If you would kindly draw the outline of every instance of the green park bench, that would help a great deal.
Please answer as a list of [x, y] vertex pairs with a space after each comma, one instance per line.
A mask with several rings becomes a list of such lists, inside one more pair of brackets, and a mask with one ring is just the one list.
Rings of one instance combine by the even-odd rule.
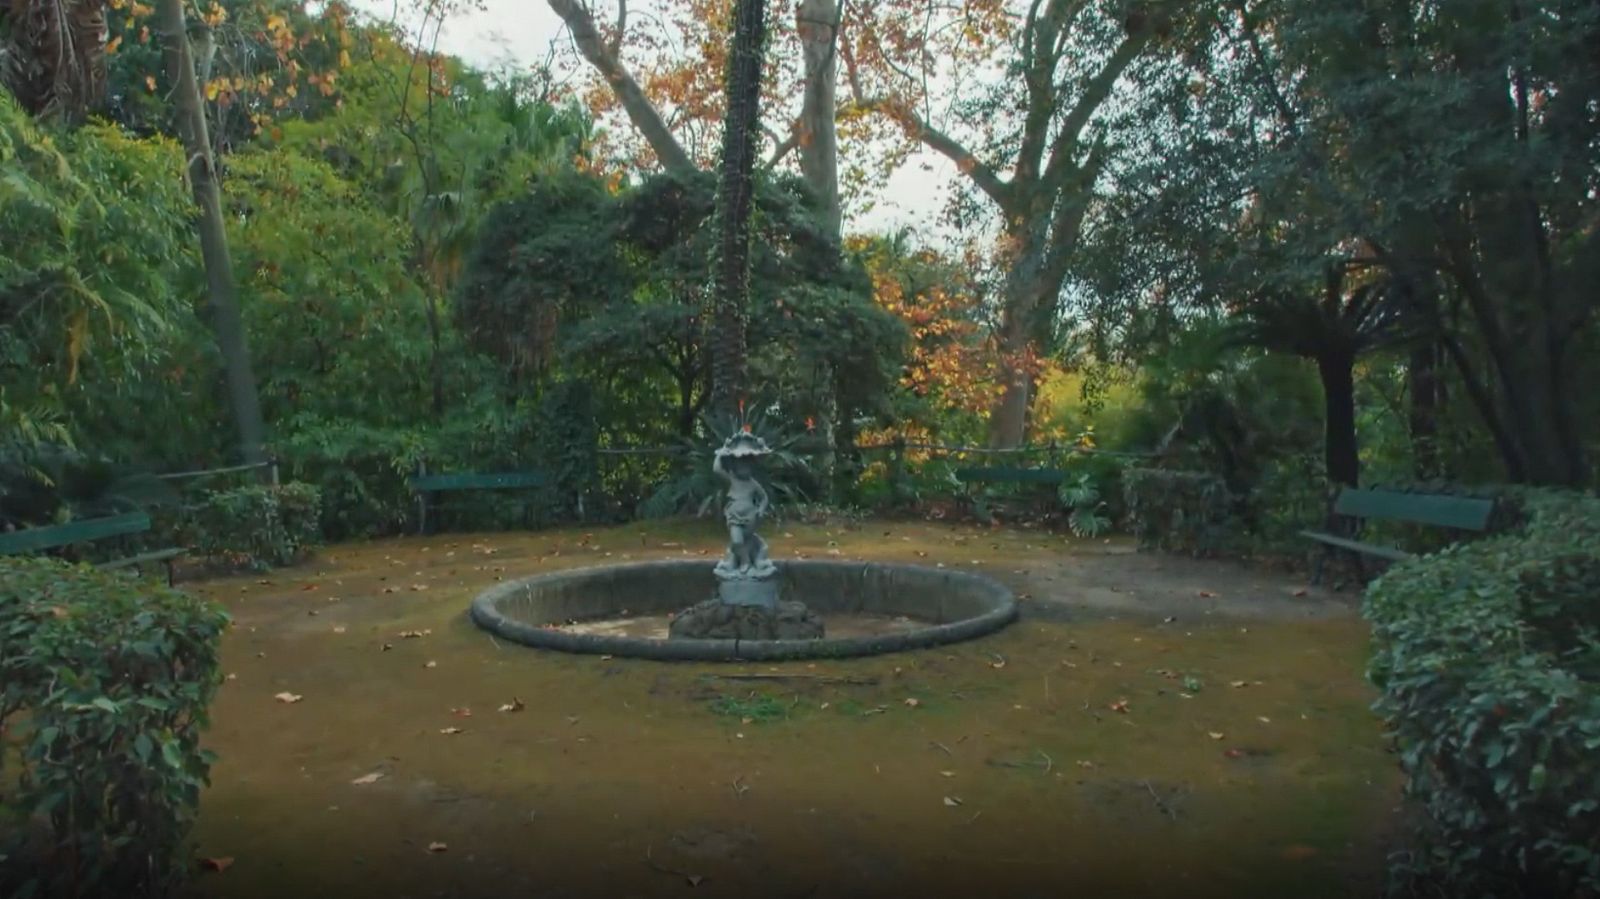
[[[1057, 469], [1013, 467], [966, 467], [955, 470], [954, 477], [968, 487], [987, 484], [1019, 484], [1058, 487], [1066, 478], [1066, 472]], [[986, 504], [980, 498], [972, 497], [975, 513], [981, 518], [993, 518]]]
[[[60, 525], [28, 528], [0, 534], [0, 556], [35, 552], [148, 532], [152, 527], [149, 516], [143, 512], [132, 512], [113, 516], [75, 521]], [[177, 558], [187, 552], [185, 548], [169, 547], [97, 564], [103, 569], [137, 568], [146, 564], [160, 562], [166, 566], [169, 587], [174, 581], [174, 565]]]
[[[1494, 501], [1449, 495], [1349, 488], [1342, 488], [1334, 502], [1333, 515], [1362, 520], [1383, 520], [1426, 525], [1463, 531], [1480, 532], [1487, 530], [1494, 507]], [[1313, 570], [1312, 583], [1320, 583], [1324, 564], [1329, 555], [1342, 550], [1356, 556], [1358, 567], [1362, 556], [1371, 556], [1393, 562], [1409, 558], [1412, 554], [1394, 547], [1365, 542], [1331, 533], [1307, 530], [1300, 535], [1324, 545]]]
[[550, 477], [542, 472], [504, 472], [500, 473], [445, 473], [433, 474], [421, 473], [411, 476], [409, 484], [418, 497], [419, 517], [419, 533], [426, 535], [430, 508], [434, 507], [429, 497], [436, 493], [492, 490], [541, 488], [552, 483]]

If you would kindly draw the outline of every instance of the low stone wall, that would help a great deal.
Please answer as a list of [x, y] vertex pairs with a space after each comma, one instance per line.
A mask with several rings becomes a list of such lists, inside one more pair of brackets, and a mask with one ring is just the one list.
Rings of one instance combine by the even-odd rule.
[[854, 614], [904, 616], [927, 626], [893, 634], [812, 640], [670, 640], [575, 633], [550, 626], [580, 620], [678, 611], [715, 595], [712, 566], [703, 561], [661, 561], [570, 570], [501, 583], [479, 595], [472, 604], [471, 617], [480, 627], [504, 639], [537, 648], [669, 660], [773, 660], [862, 656], [915, 649], [965, 640], [997, 631], [1017, 619], [1017, 604], [1010, 590], [994, 580], [975, 574], [910, 565], [836, 561], [795, 561], [778, 563], [781, 598], [801, 600], [820, 614]]

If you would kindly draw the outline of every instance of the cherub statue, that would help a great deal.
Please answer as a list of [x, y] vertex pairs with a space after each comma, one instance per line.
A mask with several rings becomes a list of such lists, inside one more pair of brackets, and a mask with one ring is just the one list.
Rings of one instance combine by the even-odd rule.
[[756, 460], [771, 453], [764, 441], [746, 431], [733, 435], [714, 454], [713, 471], [728, 482], [724, 513], [730, 536], [727, 554], [717, 566], [717, 573], [724, 576], [764, 577], [777, 570], [769, 558], [766, 543], [755, 531], [770, 505], [766, 492], [755, 476]]

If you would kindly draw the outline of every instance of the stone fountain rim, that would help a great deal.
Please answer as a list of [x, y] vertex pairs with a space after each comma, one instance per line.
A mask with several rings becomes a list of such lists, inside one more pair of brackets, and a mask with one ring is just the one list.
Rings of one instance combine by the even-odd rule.
[[788, 560], [775, 562], [780, 570], [873, 569], [902, 570], [969, 584], [980, 589], [992, 606], [980, 615], [941, 624], [931, 624], [892, 634], [807, 640], [729, 640], [667, 639], [579, 633], [542, 627], [508, 617], [498, 609], [498, 602], [529, 586], [610, 576], [670, 571], [709, 570], [708, 562], [692, 560], [656, 560], [577, 568], [528, 576], [497, 584], [474, 597], [469, 614], [474, 623], [495, 636], [530, 647], [580, 654], [598, 654], [668, 661], [766, 661], [858, 657], [922, 649], [971, 639], [997, 632], [1017, 620], [1020, 611], [1013, 592], [995, 579], [976, 573], [894, 562], [827, 560]]

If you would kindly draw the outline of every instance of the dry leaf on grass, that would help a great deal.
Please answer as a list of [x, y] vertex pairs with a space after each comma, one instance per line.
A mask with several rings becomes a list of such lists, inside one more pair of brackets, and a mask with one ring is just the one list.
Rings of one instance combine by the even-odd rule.
[[520, 712], [525, 708], [525, 704], [520, 699], [513, 697], [511, 702], [500, 705], [498, 711], [505, 713], [512, 712]]
[[433, 660], [429, 660], [422, 666], [427, 669], [432, 669], [437, 667], [437, 662]]
[[427, 851], [431, 853], [439, 853], [447, 851], [448, 847], [446, 843], [438, 841], [428, 843]]
[[913, 708], [918, 708], [921, 704], [920, 700], [913, 698], [908, 698], [904, 700], [904, 704], [908, 707]]
[[1218, 732], [1212, 731], [1208, 733], [1208, 737], [1213, 740], [1220, 740], [1224, 739], [1225, 735], [1223, 732]]
[[369, 785], [385, 777], [385, 774], [381, 772], [373, 772], [351, 780], [351, 784], [359, 786]]
[[291, 704], [300, 702], [304, 696], [285, 691], [274, 695], [274, 699], [282, 703]]
[[452, 715], [464, 718], [471, 717], [472, 713], [469, 707], [462, 707], [458, 708], [453, 708], [450, 710]]
[[957, 807], [962, 805], [962, 801], [959, 797], [945, 796], [943, 799], [943, 804], [948, 807]]
[[1125, 714], [1129, 712], [1129, 702], [1125, 699], [1120, 699], [1117, 701], [1109, 704], [1108, 708], [1113, 711]]
[[456, 735], [463, 732], [461, 728], [457, 727], [447, 727], [439, 730], [439, 733], [443, 735]]

